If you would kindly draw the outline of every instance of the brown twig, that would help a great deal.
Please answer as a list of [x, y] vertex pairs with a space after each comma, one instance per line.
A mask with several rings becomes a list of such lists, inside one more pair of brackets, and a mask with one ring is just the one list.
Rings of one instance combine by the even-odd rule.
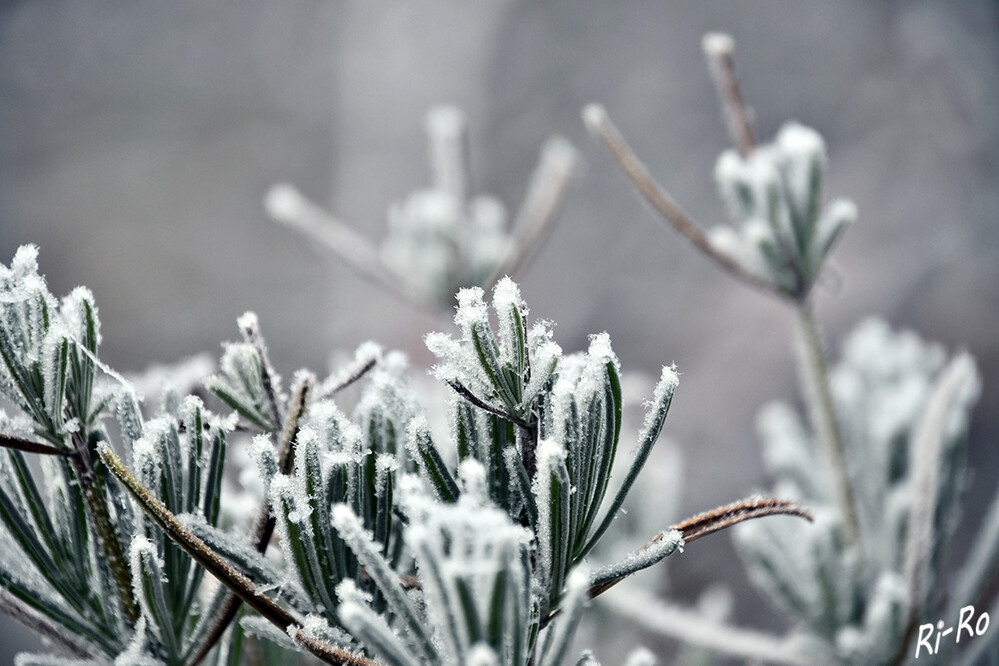
[[745, 104], [734, 69], [733, 53], [734, 49], [734, 41], [729, 35], [721, 33], [709, 33], [703, 37], [702, 46], [708, 63], [708, 67], [721, 104], [726, 125], [733, 142], [738, 148], [741, 155], [746, 158], [756, 145], [756, 141], [750, 120], [750, 115]]
[[446, 383], [456, 392], [475, 406], [487, 412], [507, 420], [528, 431], [532, 428], [531, 424], [515, 417], [488, 403], [479, 398], [460, 382], [456, 380], [447, 380]]
[[[311, 375], [304, 375], [301, 381], [297, 382], [293, 389], [285, 426], [281, 434], [278, 447], [278, 470], [285, 475], [290, 472], [294, 463], [294, 441], [299, 429], [299, 423], [305, 411], [309, 393], [313, 385]], [[195, 666], [203, 660], [220, 639], [237, 616], [243, 600], [238, 595], [229, 593], [216, 614], [217, 618], [197, 651], [187, 662], [188, 666]], [[264, 498], [259, 512], [254, 531], [254, 545], [258, 553], [264, 554], [268, 548], [275, 526], [275, 519], [270, 509], [268, 499]]]
[[0, 433], [0, 447], [12, 449], [30, 453], [59, 456], [68, 456], [75, 455], [75, 450], [60, 448], [51, 445], [26, 439], [13, 435], [5, 433]]
[[730, 273], [751, 286], [783, 298], [788, 298], [774, 284], [749, 271], [732, 258], [716, 249], [702, 229], [679, 206], [673, 199], [652, 177], [646, 167], [637, 156], [611, 121], [607, 112], [601, 105], [591, 104], [584, 109], [583, 116], [587, 127], [608, 149], [619, 166], [649, 204], [675, 229], [698, 249]]
[[319, 386], [314, 400], [321, 400], [335, 395], [353, 384], [362, 378], [377, 365], [378, 359], [373, 357], [354, 362], [355, 364], [343, 370], [336, 375], [332, 375]]
[[671, 528], [680, 531], [686, 544], [695, 540], [751, 519], [774, 515], [791, 515], [803, 518], [810, 522], [814, 520], [810, 512], [795, 501], [772, 498], [750, 498], [719, 507], [695, 516], [681, 522]]
[[[813, 521], [812, 514], [798, 503], [789, 500], [757, 498], [742, 500], [696, 515], [660, 533], [637, 551], [644, 551], [665, 537], [672, 531], [679, 531], [685, 545], [696, 540], [748, 520], [774, 515], [793, 515]], [[590, 598], [596, 597], [626, 578], [626, 576], [592, 586], [589, 591]]]

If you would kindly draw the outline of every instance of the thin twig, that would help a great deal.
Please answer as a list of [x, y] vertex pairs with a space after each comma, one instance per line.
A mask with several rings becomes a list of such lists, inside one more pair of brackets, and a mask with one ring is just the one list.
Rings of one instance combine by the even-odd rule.
[[321, 400], [337, 394], [362, 378], [377, 365], [377, 357], [355, 359], [353, 364], [334, 375], [330, 375], [316, 390], [314, 400]]
[[378, 251], [367, 239], [308, 199], [292, 185], [282, 184], [273, 187], [267, 196], [265, 206], [271, 218], [301, 233], [315, 242], [323, 249], [335, 255], [363, 278], [381, 286], [406, 302], [424, 310], [435, 312], [435, 307], [421, 293], [417, 292], [403, 276], [382, 261]]
[[[793, 501], [771, 498], [752, 498], [735, 502], [691, 517], [660, 533], [637, 551], [641, 553], [661, 540], [674, 530], [680, 532], [684, 544], [688, 544], [696, 540], [748, 520], [775, 515], [793, 515], [812, 521], [812, 514], [798, 503]], [[591, 598], [598, 596], [628, 577], [624, 576], [597, 584], [590, 588], [589, 593]]]
[[82, 659], [90, 659], [94, 656], [88, 648], [83, 644], [76, 642], [67, 631], [53, 624], [45, 617], [14, 596], [4, 588], [0, 586], [0, 613], [6, 614], [53, 643], [60, 646], [75, 657]]
[[729, 272], [749, 285], [780, 297], [787, 298], [774, 284], [749, 271], [729, 256], [716, 250], [705, 233], [678, 205], [672, 198], [652, 177], [646, 167], [640, 160], [611, 121], [606, 110], [601, 106], [592, 103], [584, 109], [583, 117], [588, 128], [608, 148], [618, 165], [652, 207], [675, 229], [703, 253]]
[[[329, 663], [334, 659], [341, 659], [345, 651], [328, 642], [316, 638], [308, 634], [299, 625], [288, 629], [288, 634], [293, 641], [320, 659]], [[348, 663], [357, 664], [361, 666], [379, 666], [379, 663], [360, 654], [348, 652], [352, 657], [353, 661]]]
[[710, 73], [716, 89], [723, 112], [725, 123], [733, 142], [738, 148], [741, 155], [745, 158], [757, 144], [750, 120], [750, 115], [745, 104], [734, 69], [733, 53], [735, 44], [731, 36], [721, 33], [709, 33], [702, 39], [702, 47], [706, 57]]
[[448, 193], [464, 209], [472, 190], [472, 180], [469, 165], [470, 144], [467, 119], [460, 108], [449, 105], [440, 105], [430, 109], [426, 116], [425, 125], [429, 143], [430, 157], [430, 165], [435, 189]]
[[629, 587], [620, 594], [610, 595], [601, 602], [618, 614], [635, 622], [644, 629], [690, 644], [700, 646], [722, 654], [746, 660], [793, 666], [812, 666], [820, 661], [816, 655], [806, 655], [793, 648], [785, 638], [734, 626], [705, 617], [698, 612], [666, 604], [646, 593], [633, 590]]
[[562, 209], [577, 169], [578, 159], [575, 149], [565, 140], [559, 137], [553, 137], [543, 146], [538, 164], [531, 179], [527, 192], [512, 226], [514, 237], [510, 249], [484, 287], [487, 291], [505, 276], [515, 277], [528, 268], [552, 231], [554, 222]]
[[532, 430], [532, 425], [507, 413], [496, 407], [484, 401], [473, 393], [459, 381], [455, 380], [447, 380], [446, 383], [456, 392], [475, 406], [481, 409], [511, 422], [528, 431]]
[[[103, 441], [97, 448], [102, 461], [169, 538], [175, 542], [212, 575], [239, 596], [243, 601], [282, 631], [301, 626], [300, 621], [257, 588], [249, 578], [235, 568], [188, 529], [154, 496], [144, 487]], [[327, 663], [348, 666], [372, 666], [376, 663], [329, 644], [324, 653], [315, 655]]]
[[[312, 376], [305, 373], [293, 388], [286, 423], [281, 433], [278, 445], [278, 469], [285, 474], [289, 473], [293, 467], [294, 453], [293, 443], [299, 430], [299, 424], [308, 402], [309, 393], [313, 385]], [[221, 638], [238, 614], [242, 601], [238, 595], [229, 593], [219, 608], [211, 628], [197, 651], [187, 662], [188, 666], [195, 666], [202, 661]], [[254, 546], [259, 553], [265, 554], [275, 528], [275, 519], [271, 511], [268, 499], [265, 497], [262, 502], [254, 530]]]
[[70, 456], [75, 454], [74, 449], [68, 449], [60, 448], [47, 444], [26, 439], [13, 435], [5, 433], [0, 433], [0, 447], [12, 449], [30, 453], [59, 456]]
[[812, 522], [814, 517], [808, 510], [795, 501], [772, 498], [750, 498], [719, 507], [687, 519], [670, 528], [681, 531], [685, 544], [748, 520], [773, 515], [791, 515], [800, 517]]
[[831, 391], [825, 353], [813, 313], [808, 303], [801, 303], [795, 309], [796, 346], [800, 382], [807, 406], [812, 428], [818, 438], [827, 458], [833, 487], [849, 540], [863, 557], [863, 545], [857, 512], [844, 445]]

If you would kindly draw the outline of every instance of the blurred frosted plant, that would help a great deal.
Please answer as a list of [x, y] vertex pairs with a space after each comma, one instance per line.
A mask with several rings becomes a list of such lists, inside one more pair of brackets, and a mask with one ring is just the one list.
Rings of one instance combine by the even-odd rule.
[[364, 277], [392, 291], [413, 305], [445, 313], [453, 304], [454, 295], [461, 287], [491, 286], [503, 275], [516, 275], [525, 270], [545, 240], [568, 192], [576, 167], [575, 149], [563, 138], [553, 137], [543, 146], [539, 161], [512, 226], [508, 228], [506, 207], [498, 200], [486, 195], [473, 196], [468, 157], [468, 129], [464, 114], [453, 106], [438, 106], [429, 111], [426, 121], [433, 177], [430, 188], [414, 191], [388, 210], [388, 233], [379, 249], [344, 223], [326, 213], [289, 184], [274, 185], [264, 203], [271, 218], [304, 233]]
[[[850, 202], [839, 199], [824, 207], [822, 183], [826, 166], [825, 146], [819, 134], [797, 123], [786, 124], [772, 144], [758, 146], [731, 61], [734, 43], [728, 35], [710, 34], [702, 42], [736, 149], [721, 154], [714, 174], [734, 224], [704, 232], [651, 177], [602, 108], [593, 104], [584, 110], [584, 119], [653, 208], [704, 253], [740, 280], [777, 296], [793, 312], [802, 391], [810, 418], [807, 427], [788, 406], [771, 406], [761, 418], [766, 462], [777, 479], [777, 490], [817, 506], [815, 525], [747, 528], [743, 539], [755, 577], [798, 623], [800, 631], [784, 638], [749, 632], [659, 604], [642, 617], [630, 611], [639, 601], [619, 603], [621, 611], [648, 627], [692, 643], [734, 655], [783, 663], [898, 663], [912, 657], [935, 618], [957, 623], [958, 613], [974, 606], [982, 612], [996, 592], [987, 581], [999, 553], [999, 497], [995, 502], [948, 606], [942, 596], [942, 555], [956, 525], [957, 497], [964, 479], [963, 444], [970, 410], [978, 395], [978, 380], [972, 359], [964, 353], [947, 364], [941, 348], [924, 344], [911, 333], [893, 335], [883, 323], [866, 322], [847, 343], [844, 362], [830, 375], [810, 295], [833, 245], [857, 213]], [[969, 664], [988, 649], [989, 640], [981, 640], [961, 656]]]
[[724, 152], [717, 162], [715, 174], [722, 197], [736, 226], [718, 226], [710, 230], [708, 237], [713, 248], [739, 264], [747, 271], [792, 296], [808, 293], [818, 276], [824, 260], [847, 225], [856, 218], [856, 209], [852, 202], [840, 199], [822, 208], [822, 186], [827, 162], [824, 143], [818, 132], [797, 123], [789, 123], [782, 128], [772, 144], [756, 148], [745, 159], [733, 150]]
[[[887, 663], [900, 656], [912, 631], [910, 622], [929, 621], [950, 616], [935, 582], [945, 580], [944, 553], [957, 525], [957, 498], [965, 477], [964, 450], [970, 409], [978, 398], [979, 382], [971, 357], [959, 355], [944, 370], [945, 356], [941, 347], [924, 343], [910, 332], [892, 333], [882, 321], [870, 320], [860, 326], [844, 344], [844, 359], [832, 374], [833, 390], [847, 445], [864, 546], [863, 556], [847, 543], [825, 479], [818, 473], [809, 437], [793, 409], [781, 404], [770, 405], [760, 416], [760, 429], [765, 442], [765, 459], [781, 491], [817, 507], [815, 529], [803, 531], [794, 528], [778, 533], [763, 526], [748, 526], [737, 533], [754, 577], [786, 611], [826, 644], [823, 650], [840, 663]], [[930, 541], [918, 542], [923, 523], [928, 524]], [[975, 598], [953, 599], [960, 606], [976, 602]]]
[[716, 170], [721, 192], [737, 224], [736, 228], [718, 227], [711, 234], [705, 232], [654, 179], [611, 121], [605, 108], [592, 103], [583, 110], [583, 118], [591, 132], [605, 144], [622, 170], [665, 221], [711, 259], [740, 280], [778, 297], [793, 313], [802, 389], [809, 406], [810, 422], [826, 455], [830, 478], [851, 543], [860, 543], [859, 528], [842, 437], [832, 402], [823, 347], [810, 295], [832, 245], [855, 215], [852, 203], [836, 201], [823, 212], [822, 183], [826, 161], [824, 143], [817, 133], [797, 124], [786, 125], [773, 145], [758, 146], [734, 71], [732, 56], [734, 41], [725, 34], [708, 34], [702, 44], [724, 108], [727, 125], [738, 152], [724, 152]]
[[484, 283], [499, 267], [511, 244], [507, 229], [506, 210], [499, 200], [486, 196], [470, 197], [467, 163], [467, 127], [463, 114], [455, 107], [436, 107], [429, 112], [426, 123], [431, 146], [434, 184], [431, 188], [410, 193], [403, 202], [393, 205], [389, 211], [389, 229], [381, 250], [385, 262], [401, 274], [409, 277], [419, 291], [446, 303], [462, 287]]

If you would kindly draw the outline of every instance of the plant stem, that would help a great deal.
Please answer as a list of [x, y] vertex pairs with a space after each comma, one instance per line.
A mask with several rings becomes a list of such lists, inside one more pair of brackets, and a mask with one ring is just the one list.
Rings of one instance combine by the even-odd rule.
[[67, 448], [57, 447], [47, 444], [4, 433], [0, 433], [0, 447], [5, 448], [43, 455], [66, 456], [73, 455], [73, 450]]
[[[284, 474], [290, 473], [294, 462], [294, 441], [298, 434], [300, 421], [305, 412], [309, 394], [315, 382], [308, 374], [293, 390], [284, 427], [281, 432], [278, 447], [278, 467], [280, 472]], [[190, 666], [196, 666], [207, 656], [238, 614], [243, 601], [238, 595], [228, 592], [209, 633], [193, 656], [186, 663]], [[265, 554], [275, 528], [275, 519], [270, 509], [269, 500], [265, 497], [262, 503], [254, 530], [254, 546], [259, 553]]]
[[727, 271], [746, 283], [763, 291], [786, 298], [787, 296], [772, 283], [750, 272], [734, 259], [716, 250], [703, 230], [652, 177], [647, 169], [611, 121], [607, 112], [602, 106], [591, 104], [584, 109], [584, 120], [590, 132], [603, 142], [621, 169], [651, 206], [675, 229], [703, 253]]
[[139, 610], [134, 597], [129, 566], [107, 507], [107, 499], [103, 489], [98, 482], [93, 462], [86, 441], [81, 433], [77, 432], [71, 436], [76, 451], [71, 457], [79, 484], [88, 507], [109, 568], [115, 583], [123, 610], [130, 623], [135, 623], [139, 617]]
[[[678, 531], [685, 544], [728, 528], [745, 521], [768, 516], [783, 515], [797, 516], [810, 522], [814, 520], [810, 512], [795, 501], [772, 498], [758, 498], [741, 500], [697, 515], [687, 519], [662, 532], [635, 552], [642, 553], [667, 536], [672, 531]], [[637, 571], [637, 569], [625, 575], [594, 583], [589, 590], [590, 599], [598, 596]], [[543, 626], [552, 617], [550, 616], [543, 622]], [[645, 568], [658, 562], [649, 562]]]
[[798, 303], [795, 309], [794, 318], [799, 377], [807, 405], [812, 428], [818, 438], [830, 465], [831, 479], [836, 500], [843, 517], [848, 537], [863, 556], [863, 549], [857, 512], [852, 490], [845, 450], [830, 387], [827, 365], [818, 328], [811, 306], [805, 301]]
[[721, 104], [726, 126], [733, 141], [738, 147], [740, 153], [744, 158], [752, 151], [756, 144], [749, 113], [739, 87], [739, 83], [734, 71], [734, 61], [732, 56], [735, 46], [734, 41], [729, 35], [721, 33], [710, 33], [703, 38], [702, 46], [708, 63], [708, 67]]

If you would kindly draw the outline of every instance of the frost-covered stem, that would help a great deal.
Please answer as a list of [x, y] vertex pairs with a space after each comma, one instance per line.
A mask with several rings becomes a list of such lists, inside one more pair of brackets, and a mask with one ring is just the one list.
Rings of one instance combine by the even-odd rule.
[[784, 638], [738, 627], [704, 617], [696, 612], [666, 604], [644, 593], [632, 592], [610, 595], [602, 602], [619, 615], [635, 622], [644, 629], [690, 644], [704, 647], [723, 654], [753, 662], [761, 661], [767, 663], [795, 666], [806, 666], [816, 663], [815, 655], [806, 655], [793, 648]]
[[411, 288], [405, 278], [382, 261], [377, 250], [367, 239], [308, 199], [292, 185], [283, 184], [274, 186], [267, 196], [265, 206], [271, 218], [301, 233], [314, 241], [325, 250], [334, 254], [343, 261], [360, 276], [386, 289], [412, 305], [431, 312], [437, 311], [424, 297]]
[[471, 175], [469, 165], [469, 137], [467, 121], [463, 112], [455, 106], [442, 105], [433, 108], [428, 112], [425, 125], [430, 145], [430, 163], [435, 188], [451, 195], [460, 206], [465, 206], [471, 191]]
[[44, 638], [59, 646], [74, 656], [81, 659], [89, 659], [94, 657], [85, 645], [75, 642], [65, 629], [53, 625], [49, 620], [12, 595], [5, 589], [0, 586], [0, 612], [13, 618], [26, 627], [34, 631]]
[[527, 192], [512, 226], [515, 235], [512, 246], [487, 283], [483, 287], [488, 291], [504, 276], [514, 277], [526, 270], [545, 242], [553, 227], [553, 223], [562, 209], [576, 171], [578, 160], [575, 149], [563, 139], [557, 137], [549, 140], [544, 147]]
[[738, 262], [715, 249], [704, 232], [679, 206], [673, 199], [652, 177], [646, 167], [640, 160], [611, 121], [605, 108], [592, 103], [584, 109], [584, 120], [591, 133], [601, 140], [611, 153], [618, 165], [652, 207], [675, 229], [697, 248], [727, 271], [748, 284], [772, 294], [787, 297], [771, 283], [748, 271]]
[[71, 435], [75, 450], [71, 457], [78, 481], [91, 515], [97, 535], [116, 586], [123, 611], [131, 624], [139, 619], [139, 610], [134, 596], [130, 568], [118, 537], [118, 533], [111, 520], [104, 490], [98, 482], [93, 462], [85, 440], [81, 433], [77, 432]]
[[[278, 448], [278, 468], [282, 474], [288, 474], [294, 466], [293, 443], [298, 434], [300, 421], [304, 413], [313, 383], [307, 375], [293, 390], [285, 425], [282, 430]], [[242, 598], [230, 592], [216, 614], [216, 619], [197, 652], [187, 662], [188, 666], [196, 666], [206, 657], [236, 617], [242, 604]], [[269, 502], [265, 497], [259, 510], [254, 533], [254, 546], [259, 553], [264, 554], [268, 547], [275, 528], [275, 519], [271, 511]]]
[[852, 490], [845, 450], [832, 396], [825, 355], [814, 314], [809, 303], [801, 302], [795, 307], [794, 320], [799, 376], [812, 427], [828, 459], [832, 485], [844, 522], [849, 539], [863, 556], [863, 551], [858, 516]]
[[642, 568], [647, 568], [657, 563], [674, 551], [660, 548], [656, 558], [648, 559], [639, 567], [638, 562], [642, 554], [660, 544], [666, 545], [671, 533], [678, 533], [682, 545], [723, 530], [745, 521], [768, 516], [783, 515], [797, 516], [813, 522], [812, 514], [797, 502], [772, 498], [751, 498], [725, 505], [689, 518], [658, 534], [629, 558], [636, 567], [618, 576], [611, 576], [596, 582], [589, 589], [590, 599], [598, 596]]
[[737, 145], [741, 156], [746, 157], [756, 145], [756, 141], [748, 112], [735, 75], [733, 57], [734, 41], [729, 35], [722, 33], [709, 33], [703, 38], [702, 45], [710, 73], [720, 100], [726, 125], [733, 142]]
[[333, 396], [358, 381], [377, 365], [377, 358], [371, 358], [369, 359], [364, 359], [347, 368], [342, 374], [331, 376], [318, 387], [314, 399], [316, 401], [323, 400]]

